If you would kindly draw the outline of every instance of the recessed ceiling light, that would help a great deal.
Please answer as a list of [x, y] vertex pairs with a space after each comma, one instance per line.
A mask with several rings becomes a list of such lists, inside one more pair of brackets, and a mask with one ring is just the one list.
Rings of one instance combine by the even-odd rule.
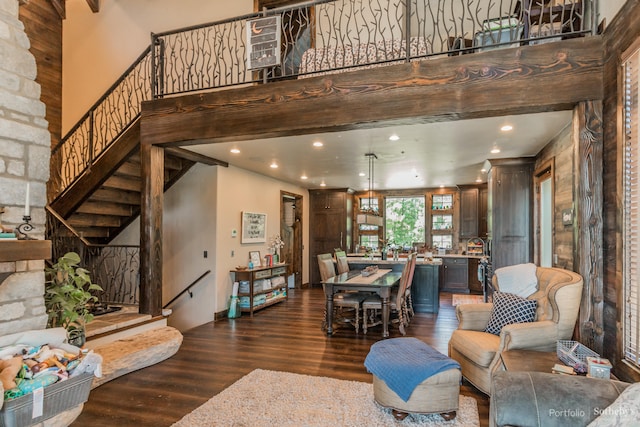
[[501, 131], [506, 132], [510, 131], [514, 128], [513, 127], [512, 125], [505, 125], [501, 127]]
[[275, 162], [274, 162], [269, 166], [274, 169], [278, 168], [278, 164]]
[[497, 154], [500, 153], [500, 149], [498, 147], [494, 147], [490, 152], [493, 154]]
[[360, 172], [359, 175], [360, 177], [364, 177], [365, 175], [365, 173], [364, 172]]
[[442, 184], [441, 183], [440, 188], [444, 188], [445, 186], [446, 185]]
[[320, 185], [321, 187], [325, 187], [326, 185], [325, 181], [324, 183], [323, 181]]
[[390, 141], [397, 141], [401, 138], [398, 135], [394, 134], [392, 134], [389, 138]]
[[477, 183], [481, 183], [483, 182], [481, 178], [478, 178], [474, 181]]
[[234, 154], [239, 154], [240, 152], [240, 150], [236, 148], [233, 148], [229, 151]]
[[482, 168], [480, 171], [480, 172], [485, 173], [487, 172], [486, 169]]
[[322, 147], [324, 144], [320, 141], [315, 141], [314, 143], [313, 141], [313, 146], [316, 147]]
[[305, 180], [309, 178], [305, 175], [303, 175], [299, 178], [303, 180]]

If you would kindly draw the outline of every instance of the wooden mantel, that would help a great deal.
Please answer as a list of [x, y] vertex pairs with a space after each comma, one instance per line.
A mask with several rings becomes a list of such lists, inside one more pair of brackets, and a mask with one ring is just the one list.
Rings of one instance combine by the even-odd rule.
[[8, 241], [0, 241], [0, 262], [11, 262], [29, 260], [45, 260], [51, 258], [51, 240], [10, 240]]

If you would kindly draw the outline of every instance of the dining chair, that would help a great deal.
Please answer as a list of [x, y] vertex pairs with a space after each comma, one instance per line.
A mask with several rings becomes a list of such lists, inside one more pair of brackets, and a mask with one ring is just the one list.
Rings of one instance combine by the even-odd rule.
[[[338, 318], [347, 323], [352, 323], [356, 331], [359, 332], [360, 326], [360, 318], [361, 304], [366, 296], [359, 293], [341, 292], [333, 294], [334, 319]], [[332, 255], [330, 254], [320, 254], [317, 256], [320, 274], [323, 282], [336, 275], [336, 272]], [[324, 330], [327, 328], [326, 317], [326, 307], [325, 309], [321, 329]]]
[[[392, 323], [397, 323], [400, 331], [402, 335], [406, 335], [405, 328], [408, 324], [408, 311], [406, 305], [406, 301], [407, 291], [413, 278], [413, 274], [415, 269], [416, 253], [410, 253], [404, 266], [397, 291], [393, 293], [389, 301], [390, 311], [396, 314], [397, 318], [389, 321]], [[382, 298], [378, 295], [371, 295], [362, 302], [363, 316], [363, 331], [365, 335], [369, 328], [377, 325], [382, 324], [381, 314], [382, 306]]]
[[341, 274], [349, 271], [348, 259], [345, 251], [336, 249], [335, 251], [335, 255], [338, 274]]
[[405, 292], [405, 302], [404, 306], [406, 311], [405, 312], [405, 317], [408, 324], [413, 317], [415, 313], [413, 307], [411, 292], [411, 288], [413, 280], [417, 258], [417, 252], [414, 252], [411, 261], [408, 258], [408, 263], [411, 262], [412, 265], [410, 266], [409, 275], [407, 279], [407, 286]]

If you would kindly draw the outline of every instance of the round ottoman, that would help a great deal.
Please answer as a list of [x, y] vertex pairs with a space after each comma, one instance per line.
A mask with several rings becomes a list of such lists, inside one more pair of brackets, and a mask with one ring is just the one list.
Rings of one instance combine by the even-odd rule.
[[392, 413], [398, 420], [402, 420], [410, 413], [439, 413], [446, 421], [455, 418], [459, 405], [459, 390], [462, 376], [459, 363], [434, 349], [422, 341], [412, 337], [404, 337], [380, 341], [372, 345], [370, 351], [365, 360], [365, 366], [373, 375], [374, 400], [381, 406], [392, 409]]

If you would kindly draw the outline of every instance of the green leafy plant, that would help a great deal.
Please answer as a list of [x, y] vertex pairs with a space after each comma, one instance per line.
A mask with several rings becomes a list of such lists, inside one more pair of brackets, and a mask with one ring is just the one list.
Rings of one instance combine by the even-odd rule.
[[75, 252], [68, 252], [63, 256], [51, 267], [45, 269], [46, 277], [45, 305], [48, 313], [48, 327], [63, 327], [69, 331], [76, 329], [84, 329], [84, 325], [93, 319], [88, 303], [97, 302], [97, 298], [90, 291], [103, 291], [100, 286], [91, 282], [89, 271], [79, 266], [81, 257]]

